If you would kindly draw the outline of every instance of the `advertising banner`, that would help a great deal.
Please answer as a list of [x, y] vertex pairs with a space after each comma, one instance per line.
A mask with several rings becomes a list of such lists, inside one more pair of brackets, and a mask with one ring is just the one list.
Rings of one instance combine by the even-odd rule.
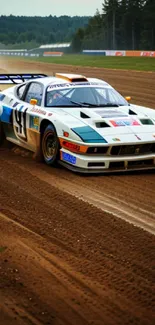
[[112, 50], [106, 50], [108, 51], [104, 51], [106, 52], [106, 56], [125, 56], [126, 52], [127, 51], [121, 51], [117, 50], [119, 51], [114, 50], [116, 51]]
[[43, 56], [48, 57], [52, 57], [53, 55], [53, 57], [57, 56], [61, 56], [65, 53], [61, 52], [45, 52], [44, 51]]

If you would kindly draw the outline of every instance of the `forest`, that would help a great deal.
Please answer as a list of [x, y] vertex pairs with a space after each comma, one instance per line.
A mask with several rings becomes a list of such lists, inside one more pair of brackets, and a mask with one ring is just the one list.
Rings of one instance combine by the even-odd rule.
[[74, 34], [79, 27], [85, 28], [88, 23], [90, 16], [86, 17], [74, 16], [76, 17], [64, 16], [57, 17], [55, 16], [41, 17], [37, 17], [15, 16], [11, 15], [9, 16], [0, 16], [0, 38], [1, 48], [33, 48], [38, 46], [42, 44], [46, 44], [60, 42], [70, 42], [72, 39]]
[[82, 17], [78, 16], [73, 17], [67, 16], [62, 16], [58, 17], [49, 15], [48, 17], [40, 17], [12, 16], [0, 16], [0, 48], [26, 48], [28, 49], [37, 47], [43, 44], [66, 42], [72, 42], [72, 53], [78, 53], [85, 49], [119, 50], [155, 50], [155, 0], [104, 0], [102, 6], [102, 11], [99, 13], [98, 9], [93, 17], [87, 16]]
[[72, 47], [74, 52], [79, 52], [83, 49], [122, 50], [155, 50], [155, 0], [105, 0], [102, 6], [102, 12], [97, 11], [94, 17], [91, 17], [89, 21], [87, 26], [83, 28], [79, 28], [75, 34], [72, 41]]

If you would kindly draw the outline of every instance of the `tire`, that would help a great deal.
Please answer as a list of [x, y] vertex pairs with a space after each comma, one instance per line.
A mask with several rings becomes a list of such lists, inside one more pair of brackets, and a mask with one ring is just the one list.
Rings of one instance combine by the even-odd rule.
[[41, 151], [43, 159], [47, 165], [55, 166], [56, 165], [59, 158], [59, 154], [60, 154], [59, 150], [60, 148], [59, 144], [59, 140], [56, 133], [54, 126], [51, 124], [49, 124], [46, 128], [42, 136], [41, 143]]

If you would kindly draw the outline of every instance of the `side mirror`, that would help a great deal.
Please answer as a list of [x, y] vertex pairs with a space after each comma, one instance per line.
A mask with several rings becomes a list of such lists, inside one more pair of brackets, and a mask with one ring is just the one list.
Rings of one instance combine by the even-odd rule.
[[128, 102], [131, 101], [131, 97], [130, 96], [126, 96], [125, 98]]
[[30, 102], [31, 105], [35, 106], [37, 103], [38, 102], [37, 99], [31, 99]]

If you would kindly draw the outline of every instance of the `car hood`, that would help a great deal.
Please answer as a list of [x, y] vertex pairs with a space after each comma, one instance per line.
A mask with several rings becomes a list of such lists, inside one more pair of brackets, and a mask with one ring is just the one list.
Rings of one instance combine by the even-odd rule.
[[61, 108], [61, 115], [65, 114], [64, 117], [68, 126], [74, 130], [75, 127], [81, 127], [88, 126], [97, 132], [102, 136], [109, 142], [113, 142], [115, 138], [115, 140], [128, 142], [140, 140], [146, 141], [155, 141], [155, 111], [150, 109], [153, 115], [148, 111], [142, 107], [133, 105], [128, 106], [110, 107], [95, 107], [90, 108], [86, 107], [71, 107]]

